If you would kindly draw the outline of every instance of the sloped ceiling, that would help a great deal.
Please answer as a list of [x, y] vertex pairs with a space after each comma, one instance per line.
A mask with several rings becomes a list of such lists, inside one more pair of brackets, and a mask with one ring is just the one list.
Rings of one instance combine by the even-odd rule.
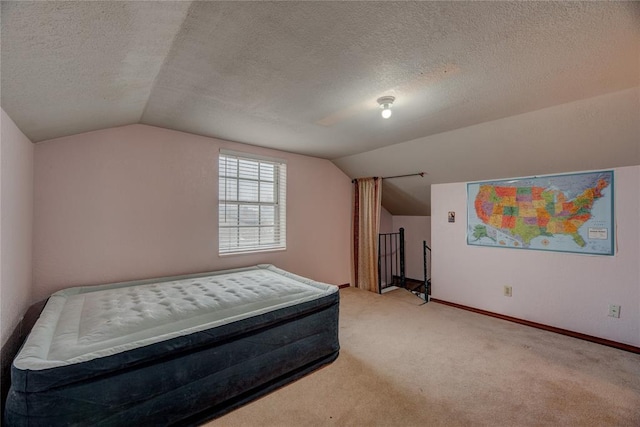
[[[351, 176], [402, 174], [415, 155], [403, 143], [457, 129], [640, 86], [640, 2], [201, 2], [137, 1], [55, 2], [1, 1], [1, 106], [33, 142], [109, 127], [140, 123], [330, 159]], [[432, 170], [427, 181], [404, 180], [386, 184], [385, 202], [393, 213], [429, 213], [429, 204], [423, 186], [438, 182], [463, 181], [468, 174], [451, 163], [445, 175]], [[366, 154], [395, 144], [398, 149], [395, 163], [381, 167], [378, 157]], [[380, 119], [377, 97], [395, 95], [394, 114], [390, 120]], [[488, 159], [475, 176], [487, 175], [481, 169], [496, 171], [499, 166]]]

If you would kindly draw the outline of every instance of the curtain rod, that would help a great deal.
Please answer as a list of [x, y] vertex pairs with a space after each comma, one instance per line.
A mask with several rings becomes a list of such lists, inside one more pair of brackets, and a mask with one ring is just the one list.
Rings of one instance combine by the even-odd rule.
[[[379, 179], [389, 179], [407, 177], [414, 176], [418, 176], [425, 177], [423, 176], [427, 173], [423, 172], [419, 172], [419, 173], [408, 174], [402, 175], [392, 176], [386, 177], [382, 177]], [[357, 178], [355, 179], [353, 179], [352, 182], [353, 183], [357, 182]], [[374, 179], [378, 179], [380, 177], [373, 177]]]

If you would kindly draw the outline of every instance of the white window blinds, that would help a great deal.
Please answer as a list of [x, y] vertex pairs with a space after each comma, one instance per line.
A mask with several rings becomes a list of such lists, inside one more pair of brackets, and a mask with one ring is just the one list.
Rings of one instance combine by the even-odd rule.
[[286, 249], [286, 164], [280, 160], [221, 150], [219, 158], [219, 254], [225, 254], [280, 249]]

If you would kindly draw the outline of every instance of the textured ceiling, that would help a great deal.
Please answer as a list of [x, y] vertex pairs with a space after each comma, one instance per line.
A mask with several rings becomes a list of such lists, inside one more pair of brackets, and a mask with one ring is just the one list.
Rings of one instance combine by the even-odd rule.
[[[349, 160], [336, 160], [455, 129], [640, 86], [640, 2], [198, 2], [138, 1], [54, 2], [1, 1], [1, 106], [33, 142], [119, 125], [141, 123], [335, 160], [350, 176], [358, 171], [377, 175], [375, 167], [349, 167]], [[402, 206], [413, 202], [421, 213], [428, 211], [428, 200], [414, 195], [412, 187], [399, 183], [387, 193]], [[396, 96], [393, 118], [382, 121], [375, 99], [383, 95]], [[430, 172], [430, 183], [448, 181]]]

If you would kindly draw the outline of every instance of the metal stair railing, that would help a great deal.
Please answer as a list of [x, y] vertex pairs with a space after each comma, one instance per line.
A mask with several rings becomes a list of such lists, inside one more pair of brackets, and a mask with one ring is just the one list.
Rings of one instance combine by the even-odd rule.
[[382, 293], [383, 289], [393, 286], [406, 287], [405, 264], [404, 228], [400, 228], [398, 233], [380, 233], [378, 244], [378, 292]]
[[430, 299], [431, 289], [431, 250], [426, 241], [423, 241], [424, 280], [422, 282], [406, 278], [405, 267], [405, 229], [401, 227], [397, 233], [380, 233], [378, 243], [378, 293], [382, 293], [384, 289], [394, 286], [406, 289], [422, 299], [427, 303]]
[[424, 297], [425, 303], [429, 302], [431, 293], [431, 249], [428, 245], [426, 241], [423, 241], [423, 252], [424, 274]]

